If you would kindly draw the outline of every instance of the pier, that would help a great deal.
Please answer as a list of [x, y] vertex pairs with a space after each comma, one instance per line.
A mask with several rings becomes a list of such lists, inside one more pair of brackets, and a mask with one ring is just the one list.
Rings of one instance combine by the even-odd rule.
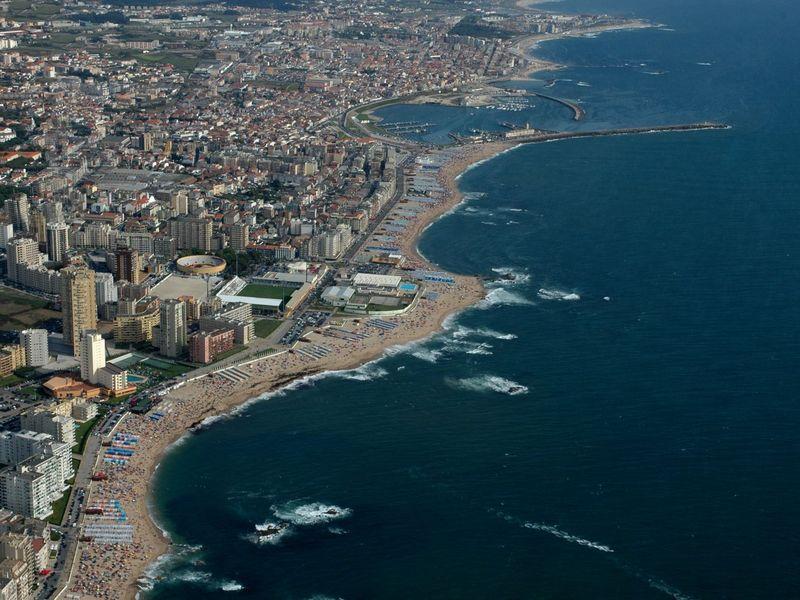
[[622, 128], [603, 130], [576, 132], [533, 132], [529, 135], [522, 135], [524, 130], [518, 130], [505, 134], [506, 139], [522, 143], [532, 143], [579, 138], [604, 137], [652, 133], [711, 130], [731, 129], [730, 125], [706, 122], [702, 123], [669, 125], [648, 127]]
[[573, 111], [573, 119], [576, 121], [581, 121], [585, 116], [585, 110], [580, 105], [573, 101], [536, 92], [530, 91], [529, 94], [535, 96], [558, 103], [569, 108], [569, 109]]

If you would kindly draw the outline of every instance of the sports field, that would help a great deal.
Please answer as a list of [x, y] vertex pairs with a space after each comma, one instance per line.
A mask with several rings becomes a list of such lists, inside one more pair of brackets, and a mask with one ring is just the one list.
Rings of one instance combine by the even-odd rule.
[[284, 288], [276, 286], [250, 283], [243, 288], [236, 296], [276, 299], [280, 299], [284, 301], [288, 300], [294, 290], [290, 288]]

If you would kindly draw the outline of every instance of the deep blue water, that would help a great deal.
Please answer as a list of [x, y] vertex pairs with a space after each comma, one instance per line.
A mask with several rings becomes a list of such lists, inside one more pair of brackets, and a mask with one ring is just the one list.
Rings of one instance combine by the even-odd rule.
[[[800, 597], [800, 405], [800, 321], [798, 314], [800, 251], [798, 123], [793, 106], [800, 90], [800, 6], [784, 1], [599, 0], [558, 3], [559, 10], [603, 10], [652, 18], [675, 31], [647, 30], [545, 44], [541, 55], [571, 65], [554, 76], [564, 80], [551, 90], [583, 101], [588, 119], [576, 125], [561, 108], [540, 109], [537, 118], [562, 128], [720, 120], [733, 125], [733, 130], [577, 140], [519, 148], [464, 174], [460, 185], [473, 194], [469, 203], [428, 230], [420, 245], [424, 254], [450, 270], [487, 275], [507, 269], [521, 275], [514, 283], [492, 287], [488, 302], [457, 317], [442, 335], [347, 375], [327, 378], [255, 404], [188, 440], [163, 460], [155, 482], [159, 518], [185, 548], [168, 564], [152, 598], [451, 598], [624, 599], [693, 598], [767, 599]], [[280, 544], [260, 546], [247, 538], [257, 524], [277, 518], [296, 522]], [[312, 524], [314, 502], [348, 509], [343, 518]], [[455, 109], [443, 109], [443, 125], [475, 127]], [[431, 107], [412, 108], [427, 121]]]

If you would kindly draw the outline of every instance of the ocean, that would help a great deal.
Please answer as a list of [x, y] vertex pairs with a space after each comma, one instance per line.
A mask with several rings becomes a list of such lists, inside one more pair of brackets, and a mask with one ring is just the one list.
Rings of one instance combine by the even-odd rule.
[[[490, 284], [487, 301], [449, 320], [444, 332], [352, 372], [318, 378], [251, 404], [179, 444], [161, 463], [155, 479], [155, 515], [180, 546], [151, 572], [155, 579], [146, 599], [201, 598], [662, 599], [771, 599], [800, 597], [800, 367], [800, 281], [800, 126], [794, 107], [800, 92], [800, 5], [786, 0], [571, 0], [552, 5], [559, 10], [630, 14], [663, 24], [662, 28], [547, 42], [537, 54], [569, 66], [520, 85], [581, 101], [588, 114], [583, 122], [573, 122], [568, 110], [540, 99], [525, 113], [423, 106], [383, 108], [385, 119], [436, 121], [428, 141], [446, 140], [447, 133], [515, 118], [546, 128], [600, 128], [713, 120], [728, 123], [731, 130], [582, 139], [521, 147], [466, 172], [459, 182], [469, 201], [427, 230], [419, 246], [424, 255], [449, 270], [492, 277], [510, 272], [515, 278]], [[255, 526], [269, 522], [289, 525], [276, 543], [258, 544]]]

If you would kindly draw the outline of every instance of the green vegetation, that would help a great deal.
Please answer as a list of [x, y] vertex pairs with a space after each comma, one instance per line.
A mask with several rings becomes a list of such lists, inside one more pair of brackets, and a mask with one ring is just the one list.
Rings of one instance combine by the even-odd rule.
[[279, 299], [285, 302], [290, 298], [294, 290], [282, 287], [269, 285], [251, 283], [244, 287], [238, 296], [246, 296], [260, 298]]
[[219, 354], [215, 356], [213, 362], [215, 363], [226, 359], [245, 350], [247, 346], [239, 345], [240, 346], [235, 346], [230, 350]]
[[255, 322], [254, 325], [255, 335], [262, 338], [268, 337], [279, 327], [282, 322], [280, 320], [270, 319], [262, 319]]
[[464, 18], [452, 28], [450, 29], [449, 34], [467, 36], [478, 38], [501, 39], [507, 39], [514, 36], [512, 32], [499, 28], [482, 21], [481, 17], [477, 15], [471, 15]]
[[75, 431], [75, 437], [76, 443], [72, 449], [73, 453], [83, 454], [89, 435], [100, 417], [97, 416], [81, 424]]
[[52, 515], [48, 518], [48, 522], [55, 525], [60, 525], [63, 519], [70, 495], [71, 489], [71, 485], [70, 488], [65, 491], [64, 495], [52, 504], [53, 511]]
[[18, 384], [24, 380], [14, 374], [12, 374], [7, 376], [0, 379], [0, 387], [9, 387]]
[[191, 54], [184, 54], [172, 52], [145, 53], [134, 54], [134, 58], [141, 63], [146, 64], [151, 63], [166, 64], [170, 64], [176, 69], [181, 71], [190, 72], [194, 71], [199, 61], [198, 56]]
[[60, 317], [60, 313], [46, 308], [49, 303], [45, 300], [27, 294], [23, 292], [6, 288], [0, 288], [0, 330], [11, 331], [24, 329], [33, 327], [39, 323], [48, 319]]
[[77, 475], [77, 473], [81, 463], [81, 459], [75, 458], [74, 457], [70, 460], [72, 460], [72, 465], [74, 473]]

